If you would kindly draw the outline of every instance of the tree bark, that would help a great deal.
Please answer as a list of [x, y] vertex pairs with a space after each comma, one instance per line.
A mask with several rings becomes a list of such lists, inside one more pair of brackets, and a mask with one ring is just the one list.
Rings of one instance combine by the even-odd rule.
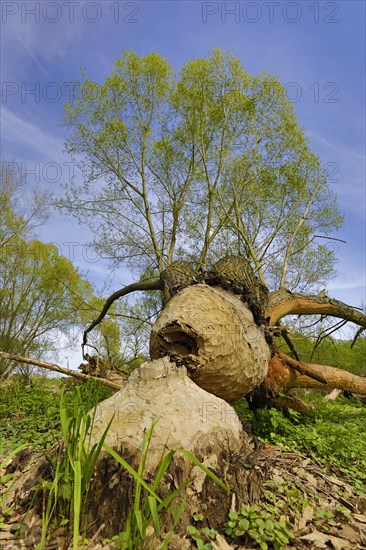
[[[366, 377], [357, 376], [345, 370], [324, 365], [296, 361], [282, 352], [278, 352], [271, 360], [268, 374], [265, 381], [266, 387], [276, 391], [280, 391], [284, 389], [299, 388], [316, 388], [330, 391], [336, 388], [349, 391], [357, 394], [366, 395]], [[322, 375], [326, 382], [325, 384], [320, 381], [306, 375], [307, 369]], [[297, 372], [302, 369], [304, 373]]]
[[203, 284], [197, 284], [186, 288], [174, 296], [165, 307], [152, 329], [150, 344], [150, 352], [153, 360], [167, 355], [179, 364], [184, 364], [194, 382], [207, 391], [229, 402], [238, 399], [262, 383], [267, 373], [270, 356], [270, 350], [265, 338], [264, 329], [255, 323], [251, 311], [239, 297], [224, 289]]
[[362, 312], [342, 302], [322, 294], [314, 295], [306, 295], [299, 293], [293, 293], [283, 288], [270, 293], [269, 301], [266, 313], [266, 316], [270, 318], [269, 323], [270, 326], [275, 326], [282, 317], [293, 314], [318, 315], [317, 314], [333, 316], [352, 322], [362, 327], [366, 327], [366, 315]]

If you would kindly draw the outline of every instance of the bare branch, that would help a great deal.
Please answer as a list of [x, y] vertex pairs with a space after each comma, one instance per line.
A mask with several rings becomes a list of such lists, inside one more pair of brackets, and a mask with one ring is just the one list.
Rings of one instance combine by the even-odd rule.
[[100, 382], [105, 385], [117, 390], [121, 389], [122, 386], [106, 379], [96, 377], [60, 367], [58, 365], [21, 356], [0, 351], [0, 357], [21, 363], [37, 366], [45, 369], [64, 374], [83, 380], [96, 380]]
[[84, 332], [83, 337], [83, 346], [87, 345], [87, 334], [96, 326], [102, 321], [113, 303], [118, 299], [126, 295], [135, 291], [162, 290], [163, 288], [163, 284], [161, 279], [151, 281], [142, 281], [126, 286], [112, 294], [106, 301], [101, 312], [97, 318], [97, 319], [92, 322]]
[[321, 238], [325, 239], [332, 240], [340, 242], [347, 244], [347, 241], [346, 241], [342, 239], [331, 237], [320, 235], [314, 235], [313, 238]]
[[284, 287], [287, 273], [288, 265], [291, 256], [294, 243], [297, 236], [299, 232], [307, 217], [311, 207], [320, 188], [316, 188], [311, 196], [301, 219], [297, 225], [291, 237], [287, 247], [285, 256], [280, 284], [280, 287]]
[[291, 352], [291, 353], [296, 360], [300, 362], [300, 358], [288, 334], [288, 329], [285, 327], [281, 329], [281, 335], [286, 343]]
[[353, 339], [352, 343], [351, 344], [351, 349], [353, 348], [358, 338], [362, 333], [365, 329], [365, 327], [360, 327], [357, 332]]
[[323, 331], [319, 334], [315, 343], [313, 349], [312, 353], [310, 357], [310, 361], [311, 361], [317, 348], [322, 342], [325, 339], [329, 337], [333, 333], [345, 326], [347, 322], [347, 320], [343, 320], [338, 322], [334, 325], [328, 329]]

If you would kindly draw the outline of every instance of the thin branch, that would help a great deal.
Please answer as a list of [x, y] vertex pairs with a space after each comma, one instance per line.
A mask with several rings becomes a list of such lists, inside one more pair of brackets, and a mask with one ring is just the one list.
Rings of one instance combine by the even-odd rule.
[[288, 329], [286, 328], [282, 328], [281, 331], [281, 336], [282, 336], [291, 352], [291, 355], [298, 361], [300, 361], [300, 358], [288, 334]]
[[330, 328], [323, 331], [319, 334], [315, 343], [313, 349], [312, 353], [310, 357], [310, 361], [311, 361], [315, 352], [317, 348], [322, 342], [325, 338], [330, 337], [330, 335], [340, 329], [347, 324], [348, 320], [341, 320], [331, 327]]
[[87, 334], [104, 319], [104, 318], [111, 306], [117, 299], [135, 291], [162, 290], [163, 288], [163, 284], [161, 279], [151, 281], [142, 281], [126, 286], [112, 294], [106, 301], [101, 312], [96, 320], [93, 321], [84, 332], [83, 337], [83, 346], [87, 345]]
[[358, 338], [365, 329], [365, 327], [360, 327], [357, 332], [353, 339], [352, 343], [351, 344], [351, 349], [353, 348]]
[[303, 214], [301, 219], [298, 223], [291, 237], [287, 247], [284, 261], [280, 285], [281, 288], [284, 287], [286, 279], [288, 264], [292, 253], [292, 249], [296, 238], [299, 232], [307, 217], [311, 207], [320, 188], [316, 188], [311, 196]]
[[321, 238], [331, 240], [338, 241], [347, 244], [347, 241], [337, 238], [325, 236], [319, 235], [314, 235], [313, 238]]

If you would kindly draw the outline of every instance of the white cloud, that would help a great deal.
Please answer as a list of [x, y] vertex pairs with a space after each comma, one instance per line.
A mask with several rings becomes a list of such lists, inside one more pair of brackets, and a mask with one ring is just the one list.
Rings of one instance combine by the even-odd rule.
[[[67, 15], [66, 11], [61, 12], [63, 16], [59, 21], [52, 23], [47, 21], [47, 15], [45, 18], [41, 13], [40, 21], [36, 22], [33, 17], [29, 16], [22, 19], [22, 11], [24, 11], [25, 2], [20, 4], [21, 10], [12, 17], [7, 17], [4, 25], [5, 39], [8, 46], [12, 45], [13, 54], [17, 55], [17, 50], [20, 55], [24, 52], [24, 48], [33, 59], [39, 56], [43, 59], [51, 61], [58, 58], [64, 58], [70, 49], [74, 47], [75, 40], [82, 32], [83, 22], [82, 18], [75, 17], [73, 21], [69, 21]], [[42, 3], [39, 3], [40, 8]]]
[[343, 156], [344, 157], [355, 162], [365, 163], [366, 158], [365, 154], [349, 147], [332, 142], [315, 132], [309, 130], [308, 135], [311, 139], [316, 141], [335, 153], [337, 157]]
[[342, 290], [361, 289], [366, 286], [366, 280], [364, 274], [356, 278], [337, 278], [328, 284], [328, 290]]
[[42, 157], [48, 157], [54, 160], [62, 155], [62, 151], [64, 144], [64, 140], [54, 135], [45, 131], [38, 126], [19, 117], [4, 106], [1, 110], [1, 120], [2, 140], [5, 138], [16, 144], [25, 146], [34, 152], [38, 153]]

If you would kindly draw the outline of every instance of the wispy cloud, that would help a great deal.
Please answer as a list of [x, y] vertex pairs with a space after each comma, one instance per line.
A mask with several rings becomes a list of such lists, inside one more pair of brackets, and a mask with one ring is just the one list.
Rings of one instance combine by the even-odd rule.
[[329, 141], [325, 138], [317, 133], [312, 131], [308, 131], [308, 136], [312, 139], [316, 141], [335, 153], [337, 157], [341, 156], [353, 161], [358, 162], [365, 163], [366, 159], [366, 156], [364, 152], [360, 152], [356, 150], [338, 143]]
[[337, 278], [328, 284], [328, 290], [342, 290], [361, 289], [366, 286], [366, 279], [364, 275], [358, 276], [360, 277], [349, 279]]
[[64, 144], [63, 139], [49, 132], [47, 132], [38, 126], [19, 117], [4, 106], [1, 110], [1, 122], [2, 140], [6, 139], [16, 144], [25, 146], [35, 153], [39, 154], [41, 158], [44, 157], [54, 160], [62, 155], [62, 151]]
[[13, 29], [12, 30], [13, 34], [29, 55], [34, 61], [49, 81], [53, 80], [38, 58], [33, 52], [31, 48], [22, 39], [17, 32]]

